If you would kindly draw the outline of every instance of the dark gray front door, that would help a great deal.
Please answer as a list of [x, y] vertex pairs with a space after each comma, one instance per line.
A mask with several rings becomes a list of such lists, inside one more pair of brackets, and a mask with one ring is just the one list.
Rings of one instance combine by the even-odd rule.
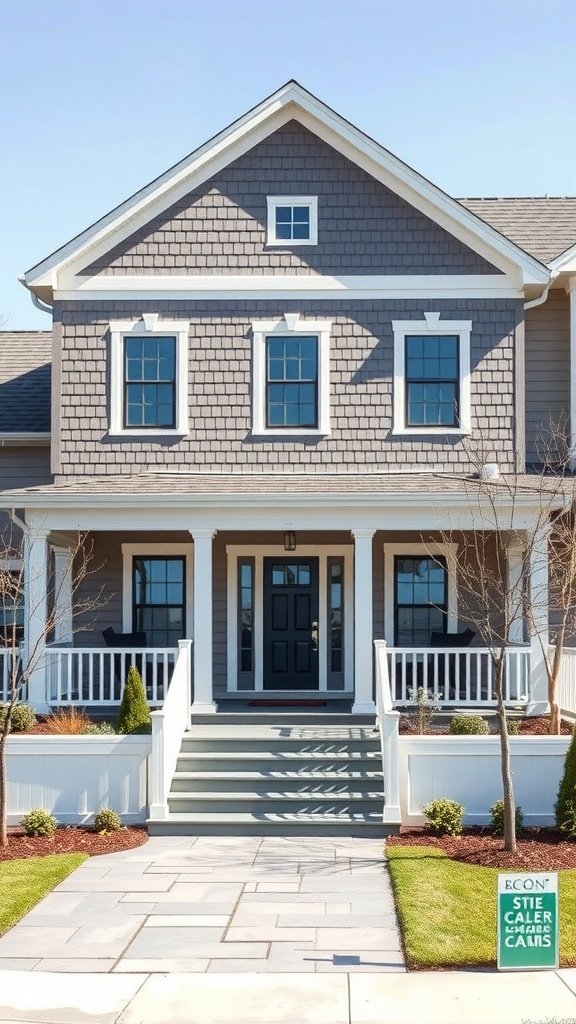
[[318, 690], [318, 558], [264, 558], [264, 690]]

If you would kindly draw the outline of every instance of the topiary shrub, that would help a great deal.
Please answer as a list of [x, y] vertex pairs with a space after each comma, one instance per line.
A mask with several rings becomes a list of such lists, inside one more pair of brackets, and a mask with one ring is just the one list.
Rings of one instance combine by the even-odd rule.
[[423, 808], [423, 812], [433, 833], [439, 836], [456, 836], [462, 834], [464, 807], [460, 803], [444, 798], [428, 802]]
[[94, 825], [95, 829], [98, 833], [113, 832], [119, 830], [122, 826], [121, 816], [114, 810], [110, 808], [101, 808], [95, 816]]
[[[25, 704], [16, 704], [12, 711], [10, 727], [11, 732], [23, 731], [31, 728], [35, 725], [37, 720], [33, 709], [29, 706]], [[0, 706], [0, 728], [3, 727], [8, 708], [7, 703]]]
[[116, 735], [116, 731], [110, 723], [104, 721], [100, 722], [91, 722], [84, 730], [83, 735]]
[[[496, 835], [502, 837], [504, 834], [504, 800], [499, 800], [494, 803], [490, 810], [492, 829]], [[516, 806], [515, 811], [515, 815], [516, 833], [519, 833], [523, 827], [523, 814], [520, 806]]]
[[511, 719], [507, 718], [507, 730], [509, 735], [520, 735], [520, 723], [518, 719]]
[[563, 773], [554, 809], [556, 826], [562, 832], [572, 838], [576, 838], [576, 731], [574, 731], [565, 759]]
[[452, 735], [487, 735], [489, 731], [488, 725], [485, 719], [479, 715], [456, 715], [450, 721], [449, 730]]
[[32, 809], [32, 810], [22, 818], [21, 824], [27, 836], [37, 837], [39, 836], [46, 837], [52, 837], [57, 828], [57, 823], [55, 818], [47, 810], [40, 808]]
[[121, 734], [138, 734], [151, 732], [151, 723], [150, 710], [141, 676], [139, 672], [135, 666], [130, 666], [128, 673], [117, 720], [117, 732]]

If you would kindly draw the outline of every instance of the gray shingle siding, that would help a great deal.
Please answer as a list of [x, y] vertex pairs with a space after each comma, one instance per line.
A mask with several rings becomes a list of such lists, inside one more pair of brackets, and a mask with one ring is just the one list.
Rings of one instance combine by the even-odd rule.
[[[85, 268], [84, 274], [253, 274], [495, 274], [497, 269], [294, 120], [193, 191], [117, 247]], [[266, 247], [267, 195], [318, 195], [318, 246], [291, 248]]]
[[570, 299], [563, 289], [550, 291], [547, 303], [527, 311], [525, 325], [526, 433], [527, 463], [538, 463], [542, 456], [542, 439], [549, 430], [550, 423], [563, 423], [567, 427], [570, 408]]
[[[144, 312], [159, 312], [159, 303], [57, 304], [54, 315], [62, 321], [61, 469], [62, 479], [83, 475], [101, 476], [143, 471], [146, 467], [223, 473], [280, 471], [345, 473], [349, 471], [451, 470], [471, 465], [461, 438], [395, 438], [391, 436], [393, 351], [392, 319], [420, 319], [425, 311], [438, 310], [444, 319], [472, 318], [471, 357], [471, 392], [473, 429], [504, 469], [512, 469], [514, 448], [514, 333], [523, 315], [522, 302], [502, 299], [448, 300], [419, 300], [334, 302], [214, 302], [205, 304], [162, 302], [161, 314], [190, 320], [189, 381], [190, 435], [182, 440], [124, 442], [108, 438], [108, 322], [111, 317], [137, 318]], [[264, 440], [251, 438], [251, 322], [253, 318], [281, 316], [289, 311], [333, 320], [330, 369], [331, 437], [319, 439]]]

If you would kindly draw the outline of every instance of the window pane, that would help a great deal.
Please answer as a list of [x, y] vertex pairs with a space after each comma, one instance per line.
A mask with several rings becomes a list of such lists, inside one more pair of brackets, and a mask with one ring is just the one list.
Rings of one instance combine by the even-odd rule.
[[155, 337], [151, 338], [124, 338], [124, 386], [125, 426], [175, 427], [175, 392], [176, 372], [175, 368], [176, 342], [175, 337]]
[[133, 564], [133, 581], [134, 627], [136, 631], [146, 632], [147, 647], [172, 647], [177, 645], [177, 641], [185, 636], [184, 558], [167, 559], [151, 557], [149, 558], [135, 558]]
[[277, 206], [276, 209], [276, 220], [277, 224], [283, 224], [287, 223], [290, 224], [292, 219], [292, 208], [288, 206]]
[[430, 645], [431, 632], [446, 630], [447, 597], [447, 570], [444, 562], [428, 557], [410, 559], [406, 558], [395, 558], [395, 603], [396, 631], [395, 642], [400, 646], [414, 647]]

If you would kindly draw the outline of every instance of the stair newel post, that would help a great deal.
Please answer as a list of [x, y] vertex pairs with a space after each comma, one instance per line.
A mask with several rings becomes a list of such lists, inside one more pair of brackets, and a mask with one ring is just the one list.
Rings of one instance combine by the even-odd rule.
[[166, 820], [168, 816], [168, 806], [167, 802], [168, 782], [166, 778], [165, 733], [166, 712], [162, 709], [151, 712], [152, 733], [149, 766], [149, 786], [150, 790], [149, 797], [150, 802], [149, 813], [151, 819]]

